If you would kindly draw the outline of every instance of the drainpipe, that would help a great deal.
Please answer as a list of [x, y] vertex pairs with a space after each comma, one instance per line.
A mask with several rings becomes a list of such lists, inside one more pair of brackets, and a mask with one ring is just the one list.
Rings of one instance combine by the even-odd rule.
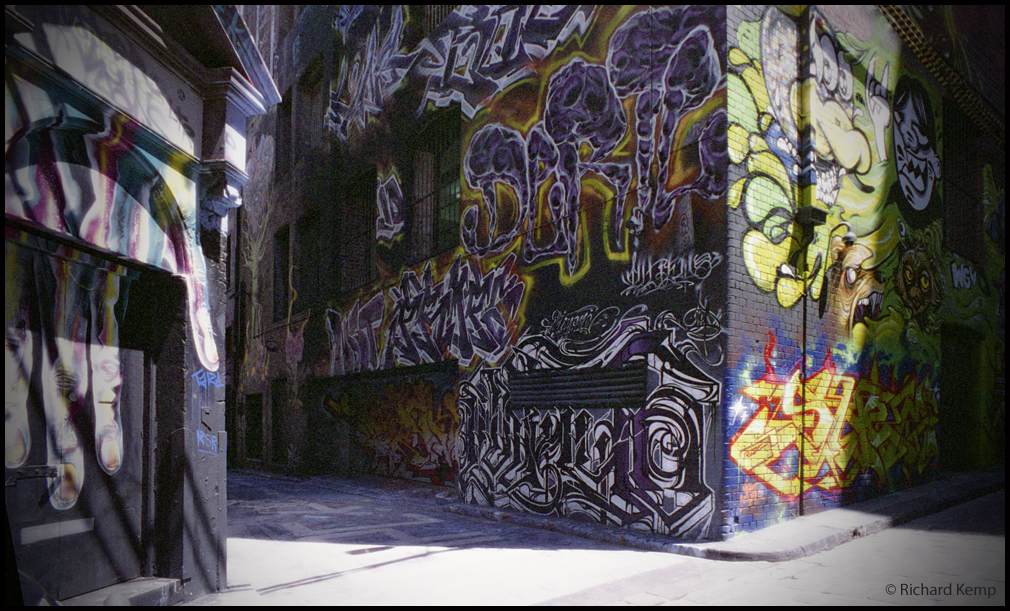
[[[799, 81], [799, 115], [798, 132], [801, 175], [798, 181], [797, 221], [801, 234], [801, 239], [797, 269], [802, 280], [802, 302], [801, 373], [801, 427], [799, 445], [799, 516], [805, 515], [804, 501], [806, 440], [807, 368], [808, 359], [807, 355], [809, 292], [812, 276], [807, 264], [809, 247], [814, 238], [815, 227], [824, 223], [826, 219], [814, 205], [817, 177], [814, 167], [816, 145], [811, 113], [813, 107], [811, 96], [816, 95], [814, 88], [807, 86], [814, 78], [812, 45], [817, 43], [812, 38], [813, 7], [809, 6], [804, 12], [799, 28], [799, 45], [797, 73]], [[804, 174], [810, 179], [803, 179]]]

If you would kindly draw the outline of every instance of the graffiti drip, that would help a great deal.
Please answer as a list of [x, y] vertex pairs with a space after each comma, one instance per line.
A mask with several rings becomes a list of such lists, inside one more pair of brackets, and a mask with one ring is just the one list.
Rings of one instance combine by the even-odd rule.
[[[611, 82], [621, 100], [635, 99], [635, 130], [638, 140], [635, 167], [638, 189], [638, 204], [632, 213], [630, 222], [632, 233], [640, 233], [647, 218], [657, 230], [665, 226], [672, 216], [676, 200], [686, 189], [667, 192], [670, 157], [681, 121], [686, 114], [701, 107], [724, 84], [718, 53], [726, 46], [719, 23], [724, 14], [712, 7], [685, 7], [652, 9], [635, 15], [615, 33], [610, 42], [607, 67]], [[703, 193], [711, 198], [721, 194], [721, 177], [698, 181], [720, 191]], [[705, 161], [716, 150], [706, 150], [709, 145], [703, 145], [703, 176], [719, 164]], [[720, 141], [718, 128], [713, 124], [699, 141], [704, 143], [709, 136]], [[656, 143], [657, 125], [659, 129], [658, 147]]]

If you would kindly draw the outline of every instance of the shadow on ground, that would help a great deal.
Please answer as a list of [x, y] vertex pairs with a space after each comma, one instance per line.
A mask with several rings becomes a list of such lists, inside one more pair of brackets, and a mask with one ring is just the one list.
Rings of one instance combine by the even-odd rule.
[[1006, 520], [1005, 515], [1005, 489], [998, 493], [989, 495], [963, 504], [941, 513], [918, 520], [914, 525], [903, 525], [899, 529], [916, 530], [926, 530], [932, 532], [947, 532], [961, 534], [972, 534], [1005, 537]]
[[300, 479], [247, 472], [230, 472], [228, 494], [229, 538], [266, 541], [326, 543], [361, 546], [347, 553], [365, 555], [398, 547], [429, 547], [455, 549], [607, 550], [628, 549], [569, 535], [452, 514], [442, 510], [446, 504], [459, 502], [454, 488], [380, 477], [341, 478], [331, 477]]

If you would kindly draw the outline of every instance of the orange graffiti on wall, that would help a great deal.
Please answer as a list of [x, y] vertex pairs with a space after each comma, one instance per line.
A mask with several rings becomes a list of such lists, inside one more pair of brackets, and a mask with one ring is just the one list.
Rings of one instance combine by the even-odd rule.
[[779, 378], [773, 364], [775, 339], [773, 334], [765, 352], [766, 374], [739, 393], [758, 404], [758, 408], [730, 442], [730, 459], [743, 471], [782, 497], [795, 500], [800, 494], [799, 460], [803, 460], [803, 494], [813, 490], [834, 492], [850, 488], [861, 474], [874, 473], [878, 482], [886, 482], [898, 466], [905, 480], [913, 480], [929, 468], [937, 457], [936, 434], [938, 411], [936, 398], [928, 383], [918, 383], [914, 375], [907, 376], [899, 390], [896, 384], [883, 385], [876, 362], [869, 376], [859, 380], [854, 376], [839, 373], [829, 353], [821, 369], [806, 379], [806, 396], [803, 395], [802, 374], [799, 367], [787, 378]]
[[458, 469], [456, 454], [456, 442], [459, 426], [456, 391], [445, 392], [439, 399], [431, 382], [422, 379], [409, 382], [390, 384], [380, 392], [345, 393], [338, 399], [326, 399], [326, 409], [335, 416], [353, 422], [356, 439], [371, 460], [370, 470], [374, 473], [410, 479], [428, 479], [437, 486], [454, 480]]
[[896, 381], [885, 386], [881, 379], [879, 364], [875, 362], [869, 375], [862, 379], [857, 386], [849, 422], [851, 431], [842, 439], [842, 449], [851, 459], [853, 467], [845, 484], [850, 485], [857, 475], [872, 471], [882, 483], [895, 475], [894, 469], [900, 466], [902, 478], [908, 482], [914, 481], [934, 465], [938, 457], [937, 432], [939, 421], [939, 408], [936, 395], [928, 378], [920, 380], [911, 374], [906, 376], [899, 387]]
[[856, 384], [855, 377], [839, 374], [829, 354], [821, 370], [807, 378], [805, 401], [802, 391], [802, 375], [798, 367], [789, 378], [780, 378], [775, 371], [773, 361], [775, 340], [773, 335], [765, 351], [766, 375], [739, 392], [758, 404], [758, 409], [730, 443], [730, 457], [741, 469], [783, 497], [798, 497], [800, 492], [798, 466], [790, 463], [787, 455], [799, 452], [802, 438], [805, 489], [817, 488], [833, 491], [841, 486], [845, 465], [842, 459], [841, 438]]

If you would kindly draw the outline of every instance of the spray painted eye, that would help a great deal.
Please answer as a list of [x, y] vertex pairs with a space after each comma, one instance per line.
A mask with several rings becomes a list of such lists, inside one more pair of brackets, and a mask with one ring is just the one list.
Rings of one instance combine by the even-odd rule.
[[848, 286], [850, 288], [856, 284], [857, 278], [857, 274], [854, 268], [847, 268], [845, 279]]
[[931, 287], [931, 280], [928, 275], [923, 275], [921, 278], [920, 283], [923, 291], [929, 291]]

